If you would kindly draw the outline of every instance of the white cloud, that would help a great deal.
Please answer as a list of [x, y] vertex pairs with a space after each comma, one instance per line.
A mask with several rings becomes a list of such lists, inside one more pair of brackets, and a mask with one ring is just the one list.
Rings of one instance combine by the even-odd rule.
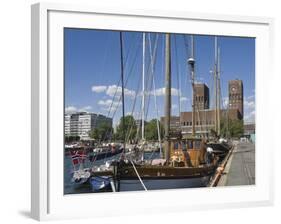
[[91, 106], [85, 106], [81, 108], [78, 108], [74, 106], [69, 106], [65, 108], [65, 113], [68, 114], [72, 114], [78, 112], [90, 112], [92, 108]]
[[[114, 85], [110, 85], [108, 86], [92, 86], [91, 89], [94, 92], [99, 93], [103, 93], [103, 92], [107, 95], [112, 97], [115, 96], [120, 97], [122, 93], [122, 87], [120, 86]], [[134, 90], [130, 90], [126, 88], [124, 88], [124, 95], [129, 97], [134, 98], [136, 93], [135, 92]]]
[[108, 86], [92, 86], [91, 88], [93, 92], [99, 93], [104, 92], [106, 91], [107, 87]]
[[[106, 94], [109, 96], [113, 97], [114, 95], [117, 96], [121, 96], [122, 92], [122, 87], [120, 86], [115, 85], [111, 85], [107, 87]], [[134, 98], [136, 94], [134, 90], [130, 90], [126, 88], [124, 88], [124, 95], [126, 96], [130, 96], [128, 97]]]
[[223, 107], [226, 108], [228, 107], [229, 100], [228, 97], [223, 97], [222, 99]]
[[70, 113], [74, 113], [78, 111], [79, 110], [75, 107], [73, 106], [69, 106], [65, 108], [65, 113], [69, 114]]
[[179, 107], [175, 104], [172, 104], [172, 110], [174, 110], [178, 108]]
[[246, 97], [245, 96], [244, 103], [244, 121], [247, 122], [255, 122], [255, 95], [251, 95]]
[[254, 109], [255, 107], [255, 101], [253, 100], [246, 100], [248, 99], [244, 100], [244, 105], [245, 109]]
[[244, 121], [247, 122], [255, 122], [255, 110], [251, 110], [253, 111], [247, 112], [249, 113], [245, 112]]
[[100, 105], [101, 106], [103, 110], [109, 111], [109, 110], [113, 111], [117, 109], [119, 106], [120, 104], [121, 106], [121, 101], [119, 104], [119, 101], [113, 101], [112, 99], [108, 99], [106, 100], [100, 100], [98, 101], [98, 105]]
[[[162, 88], [156, 89], [155, 92], [156, 96], [164, 96], [165, 94], [165, 89], [164, 87]], [[179, 90], [175, 88], [171, 88], [171, 95], [174, 96], [178, 96], [180, 94]], [[152, 94], [154, 94], [153, 90], [151, 93]]]
[[255, 98], [255, 95], [249, 95], [251, 96], [247, 96], [246, 99], [251, 100]]
[[180, 97], [180, 101], [182, 102], [190, 100], [186, 97]]
[[98, 105], [105, 106], [110, 106], [112, 104], [113, 105], [114, 104], [118, 105], [118, 102], [116, 101], [114, 102], [110, 99], [106, 99], [108, 100], [100, 100], [98, 101]]
[[81, 108], [78, 110], [81, 112], [88, 112], [93, 108], [90, 106], [86, 106]]

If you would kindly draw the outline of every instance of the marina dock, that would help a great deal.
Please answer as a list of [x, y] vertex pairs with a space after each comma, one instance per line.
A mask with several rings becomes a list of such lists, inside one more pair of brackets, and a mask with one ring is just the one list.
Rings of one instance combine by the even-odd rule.
[[228, 186], [247, 185], [251, 185], [255, 184], [255, 144], [250, 142], [236, 142], [233, 150], [229, 158], [217, 184], [217, 186]]

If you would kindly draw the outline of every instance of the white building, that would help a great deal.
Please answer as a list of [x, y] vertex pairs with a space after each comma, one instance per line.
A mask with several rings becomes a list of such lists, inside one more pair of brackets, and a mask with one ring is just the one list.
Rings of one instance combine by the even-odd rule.
[[65, 135], [68, 136], [79, 136], [81, 140], [86, 140], [90, 138], [89, 136], [89, 132], [100, 125], [100, 124], [105, 122], [112, 126], [112, 119], [107, 117], [103, 115], [92, 113], [82, 112], [78, 112], [80, 113], [69, 114], [65, 114]]
[[71, 115], [69, 114], [65, 114], [64, 121], [64, 125], [65, 135], [70, 136], [70, 129]]

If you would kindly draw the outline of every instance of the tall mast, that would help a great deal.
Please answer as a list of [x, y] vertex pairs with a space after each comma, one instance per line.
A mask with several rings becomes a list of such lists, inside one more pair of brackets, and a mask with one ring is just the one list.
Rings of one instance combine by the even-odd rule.
[[143, 142], [145, 138], [144, 135], [144, 126], [145, 110], [145, 39], [146, 41], [145, 36], [145, 31], [143, 34], [143, 53], [142, 57], [143, 55], [142, 68], [142, 125], [141, 136]]
[[156, 112], [157, 118], [157, 129], [158, 137], [160, 152], [160, 158], [163, 158], [162, 148], [161, 139], [159, 119], [159, 113], [157, 105], [156, 89], [155, 84], [154, 64], [155, 60], [157, 47], [158, 41], [158, 35], [157, 33], [155, 43], [154, 48], [152, 52], [150, 33], [149, 35], [148, 33], [149, 46], [150, 48], [151, 64], [152, 82], [153, 86], [154, 104]]
[[124, 76], [123, 59], [123, 45], [122, 36], [122, 32], [120, 32], [120, 58], [121, 56], [120, 65], [121, 78], [122, 92], [122, 118], [123, 116], [122, 123], [123, 134], [124, 148], [123, 153], [125, 153], [126, 141], [125, 124], [125, 111], [124, 94]]
[[189, 60], [188, 58], [188, 63], [190, 67], [191, 76], [192, 86], [192, 136], [195, 136], [195, 83], [194, 85], [195, 77], [195, 67], [194, 50], [194, 38], [192, 34], [191, 37], [191, 54]]
[[166, 34], [165, 43], [165, 121], [164, 125], [165, 135], [165, 158], [167, 161], [167, 163], [170, 159], [170, 126], [171, 106], [171, 65], [170, 46], [170, 34]]
[[215, 35], [215, 55], [214, 72], [214, 89], [215, 109], [214, 113], [215, 119], [215, 131], [217, 134], [218, 130], [218, 126], [217, 107], [218, 106], [217, 103], [217, 38]]
[[221, 104], [220, 106], [221, 100], [220, 98], [221, 94], [220, 78], [221, 73], [220, 75], [220, 49], [218, 46], [218, 51], [217, 66], [217, 78], [218, 86], [217, 84], [218, 88], [218, 108], [217, 112], [218, 116], [217, 114], [218, 124], [218, 134], [220, 137], [220, 114]]

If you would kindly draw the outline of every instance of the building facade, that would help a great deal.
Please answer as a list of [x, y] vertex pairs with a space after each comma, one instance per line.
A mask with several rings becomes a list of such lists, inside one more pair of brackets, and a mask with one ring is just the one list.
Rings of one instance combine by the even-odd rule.
[[[205, 110], [197, 111], [195, 114], [195, 132], [199, 134], [206, 134], [210, 133], [210, 131], [215, 129], [215, 110], [213, 110], [207, 109], [209, 110]], [[188, 111], [189, 112], [181, 112], [180, 118], [180, 122], [181, 128], [183, 134], [191, 134], [192, 132], [192, 112]], [[220, 111], [220, 115], [221, 119], [225, 119], [227, 118], [231, 120], [240, 120], [240, 115], [237, 109], [223, 109], [221, 110]]]
[[65, 114], [65, 135], [68, 136], [79, 136], [81, 140], [86, 140], [90, 138], [89, 136], [89, 132], [94, 129], [98, 127], [100, 124], [105, 123], [112, 127], [112, 119], [100, 114], [91, 113], [83, 112], [78, 112], [80, 113], [69, 114]]
[[243, 120], [243, 115], [244, 111], [243, 104], [244, 99], [243, 94], [243, 84], [242, 80], [230, 80], [229, 83], [229, 91], [228, 89], [229, 95], [229, 109], [236, 109], [239, 111], [239, 115]]
[[210, 103], [209, 96], [209, 89], [207, 85], [203, 83], [196, 83], [194, 86], [195, 103], [194, 103], [196, 111], [197, 110], [202, 110], [209, 109], [209, 101]]
[[[172, 131], [176, 131], [180, 130], [180, 117], [178, 116], [171, 116], [170, 119], [170, 128]], [[160, 122], [164, 127], [165, 120], [165, 117], [161, 117]]]
[[[215, 110], [209, 108], [210, 97], [209, 96], [209, 88], [204, 84], [195, 84], [194, 88], [195, 100], [195, 125], [195, 132], [199, 134], [209, 134], [211, 130], [215, 130]], [[227, 118], [231, 120], [243, 120], [243, 84], [242, 80], [230, 80], [228, 84], [229, 92], [228, 109], [220, 109], [220, 118], [225, 119]], [[172, 116], [170, 124], [172, 129], [180, 130], [184, 134], [192, 134], [192, 111], [181, 112], [180, 117]], [[161, 119], [162, 124], [164, 121], [164, 116]]]

